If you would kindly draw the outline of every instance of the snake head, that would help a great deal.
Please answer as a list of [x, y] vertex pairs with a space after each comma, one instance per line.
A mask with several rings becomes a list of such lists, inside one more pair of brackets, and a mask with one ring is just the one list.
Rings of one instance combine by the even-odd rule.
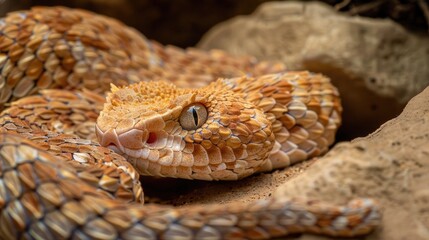
[[267, 119], [262, 111], [258, 109], [251, 103], [245, 101], [239, 94], [231, 90], [231, 80], [220, 79], [205, 87], [197, 89], [183, 89], [166, 82], [142, 82], [119, 88], [113, 85], [96, 125], [96, 132], [100, 144], [111, 149], [127, 158], [141, 174], [158, 176], [208, 180], [235, 180], [252, 174], [265, 162], [274, 144], [274, 135], [271, 129], [271, 122]]

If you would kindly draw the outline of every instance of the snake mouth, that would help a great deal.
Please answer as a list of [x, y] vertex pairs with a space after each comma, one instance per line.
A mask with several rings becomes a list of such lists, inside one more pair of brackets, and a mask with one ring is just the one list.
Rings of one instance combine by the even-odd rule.
[[119, 154], [123, 152], [114, 144], [110, 144], [105, 147], [107, 148], [114, 151], [114, 152]]

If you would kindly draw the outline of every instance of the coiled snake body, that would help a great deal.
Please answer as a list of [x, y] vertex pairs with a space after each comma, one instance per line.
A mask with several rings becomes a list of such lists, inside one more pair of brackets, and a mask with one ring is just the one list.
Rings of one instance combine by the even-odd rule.
[[[157, 239], [263, 239], [301, 232], [307, 232], [337, 236], [351, 236], [369, 233], [377, 224], [380, 213], [371, 199], [357, 199], [344, 206], [334, 206], [324, 203], [283, 198], [264, 200], [246, 204], [187, 206], [179, 208], [151, 204], [142, 206], [143, 195], [138, 174], [206, 180], [236, 180], [260, 171], [267, 171], [286, 166], [326, 152], [340, 123], [341, 106], [337, 91], [326, 77], [308, 72], [286, 72], [283, 65], [257, 61], [252, 58], [236, 58], [219, 51], [204, 52], [192, 49], [186, 51], [147, 40], [134, 30], [112, 19], [81, 10], [40, 7], [32, 10], [12, 13], [0, 21], [0, 102], [5, 108], [0, 117], [0, 239]], [[104, 95], [110, 89], [106, 102]]]

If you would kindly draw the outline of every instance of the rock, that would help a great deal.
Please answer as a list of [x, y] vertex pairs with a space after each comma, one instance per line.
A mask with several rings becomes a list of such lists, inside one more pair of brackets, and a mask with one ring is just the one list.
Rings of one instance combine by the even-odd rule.
[[216, 26], [204, 36], [198, 47], [205, 49], [220, 48], [236, 55], [251, 55], [260, 59], [282, 61], [291, 69], [304, 69], [323, 73], [329, 76], [338, 87], [342, 95], [344, 108], [344, 122], [342, 135], [343, 139], [364, 135], [379, 127], [382, 123], [398, 114], [408, 100], [424, 88], [429, 82], [429, 38], [415, 35], [405, 30], [399, 25], [390, 20], [372, 19], [361, 17], [350, 17], [337, 12], [329, 6], [319, 2], [293, 2], [286, 1], [264, 3], [250, 16], [239, 16]]
[[[429, 192], [428, 188], [429, 176], [429, 87], [410, 101], [400, 116], [382, 125], [378, 130], [366, 137], [357, 139], [350, 142], [338, 144], [324, 157], [317, 161], [303, 173], [282, 185], [275, 191], [274, 196], [304, 197], [317, 199], [332, 202], [343, 203], [347, 200], [354, 197], [370, 197], [377, 200], [383, 211], [382, 226], [373, 234], [366, 239], [429, 239]], [[324, 239], [318, 237], [303, 235], [301, 239]]]

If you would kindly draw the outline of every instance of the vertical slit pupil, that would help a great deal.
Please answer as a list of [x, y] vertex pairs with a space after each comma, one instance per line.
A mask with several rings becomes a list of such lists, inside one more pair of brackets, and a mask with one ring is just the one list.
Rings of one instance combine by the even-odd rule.
[[194, 118], [195, 126], [198, 126], [198, 115], [196, 110], [195, 107], [192, 107], [192, 113]]

